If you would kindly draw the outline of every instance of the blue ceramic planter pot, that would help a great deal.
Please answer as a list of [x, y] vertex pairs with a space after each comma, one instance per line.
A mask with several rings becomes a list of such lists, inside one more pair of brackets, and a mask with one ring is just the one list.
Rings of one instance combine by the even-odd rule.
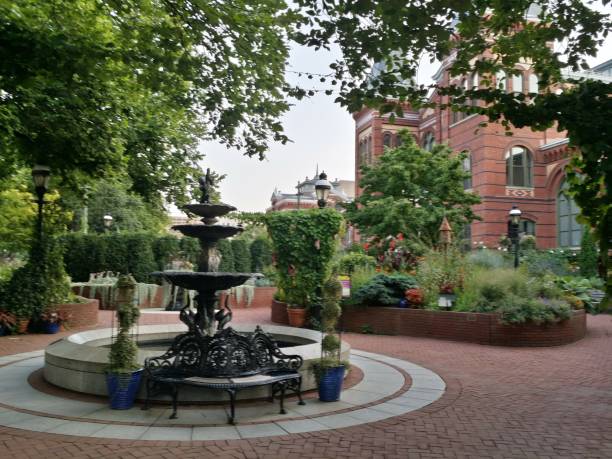
[[113, 409], [124, 410], [132, 408], [139, 389], [143, 369], [135, 371], [136, 372], [121, 374], [123, 373], [107, 373], [106, 377], [110, 406]]
[[328, 369], [321, 377], [319, 384], [319, 400], [321, 401], [330, 402], [339, 400], [340, 398], [345, 370], [344, 366], [337, 367]]
[[59, 333], [61, 325], [57, 322], [44, 322], [42, 325], [42, 329], [44, 333], [51, 334]]

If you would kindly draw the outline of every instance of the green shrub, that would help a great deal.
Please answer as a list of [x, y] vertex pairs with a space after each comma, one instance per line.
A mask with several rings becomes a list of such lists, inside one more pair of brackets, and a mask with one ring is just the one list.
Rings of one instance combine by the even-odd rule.
[[467, 261], [472, 265], [476, 267], [488, 269], [509, 268], [512, 262], [507, 257], [504, 252], [486, 249], [481, 249], [470, 252], [467, 256]]
[[374, 257], [362, 253], [358, 253], [350, 253], [343, 255], [336, 261], [335, 266], [336, 271], [342, 274], [351, 274], [358, 268], [371, 268], [373, 269], [376, 265], [376, 261]]
[[568, 254], [563, 251], [557, 250], [549, 250], [547, 251], [530, 251], [523, 256], [522, 264], [525, 266], [529, 274], [535, 276], [542, 276], [548, 273], [551, 273], [560, 276], [571, 275], [571, 268], [568, 259]]
[[250, 244], [251, 264], [250, 272], [263, 273], [266, 269], [272, 265], [272, 243], [268, 238], [258, 237]]
[[43, 238], [42, 241], [34, 240], [27, 263], [13, 272], [12, 276], [3, 286], [0, 293], [0, 305], [8, 311], [21, 318], [37, 317], [50, 305], [69, 301], [73, 299], [70, 287], [70, 282], [63, 265], [63, 249], [60, 243], [54, 238]]
[[272, 240], [277, 264], [277, 285], [285, 291], [287, 302], [291, 304], [305, 306], [309, 304], [331, 272], [331, 261], [337, 246], [337, 237], [344, 219], [335, 209], [312, 209], [303, 211], [281, 212], [273, 212], [266, 217], [266, 223], [268, 231]]
[[235, 268], [233, 250], [231, 241], [226, 239], [224, 240], [220, 240], [217, 245], [217, 249], [221, 257], [221, 261], [218, 270], [221, 272], [236, 272]]
[[400, 274], [389, 275], [385, 274], [377, 274], [364, 285], [354, 291], [353, 298], [355, 303], [370, 306], [396, 306], [404, 296], [406, 290], [417, 287], [415, 279], [411, 276]]
[[181, 250], [181, 242], [177, 237], [171, 236], [161, 236], [163, 237], [156, 238], [153, 243], [153, 251], [157, 270], [161, 271], [167, 268], [170, 263]]
[[577, 262], [579, 269], [580, 275], [587, 278], [598, 276], [598, 253], [596, 245], [591, 232], [589, 228], [585, 227], [582, 235], [580, 252], [577, 256]]
[[248, 245], [246, 241], [242, 239], [233, 239], [231, 242], [233, 255], [234, 259], [234, 268], [236, 272], [251, 272], [251, 257]]
[[544, 301], [533, 298], [526, 298], [510, 294], [500, 301], [498, 311], [502, 323], [507, 324], [519, 324], [527, 322], [532, 322], [538, 324], [546, 324], [568, 319], [571, 315], [571, 308], [567, 303], [560, 300], [556, 300]]

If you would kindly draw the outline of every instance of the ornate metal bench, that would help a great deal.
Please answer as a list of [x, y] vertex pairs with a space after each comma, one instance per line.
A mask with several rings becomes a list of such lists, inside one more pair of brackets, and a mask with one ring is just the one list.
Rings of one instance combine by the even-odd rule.
[[289, 390], [298, 396], [300, 406], [304, 404], [301, 394], [301, 386], [302, 378], [298, 370], [304, 362], [300, 355], [284, 355], [272, 338], [258, 326], [251, 336], [244, 336], [229, 328], [222, 329], [212, 336], [203, 336], [197, 333], [189, 332], [176, 337], [170, 349], [163, 356], [145, 359], [146, 391], [146, 401], [143, 409], [148, 409], [151, 396], [163, 393], [169, 394], [172, 398], [173, 411], [170, 420], [177, 417], [178, 390], [181, 385], [189, 385], [215, 390], [223, 390], [229, 394], [231, 407], [229, 423], [233, 425], [235, 418], [235, 403], [236, 395], [241, 389], [258, 386], [271, 385], [271, 402], [278, 393], [280, 400], [280, 413], [285, 415], [284, 402], [285, 392]]

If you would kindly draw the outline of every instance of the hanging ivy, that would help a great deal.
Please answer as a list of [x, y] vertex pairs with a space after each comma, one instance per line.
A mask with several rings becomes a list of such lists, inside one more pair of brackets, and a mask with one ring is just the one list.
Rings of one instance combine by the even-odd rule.
[[337, 242], [336, 237], [340, 231], [343, 220], [342, 216], [333, 209], [309, 209], [311, 210], [284, 212], [275, 212], [266, 216], [266, 224], [274, 247], [278, 276], [278, 285], [285, 293], [288, 304], [303, 306], [308, 305], [324, 282], [329, 277], [331, 261]]

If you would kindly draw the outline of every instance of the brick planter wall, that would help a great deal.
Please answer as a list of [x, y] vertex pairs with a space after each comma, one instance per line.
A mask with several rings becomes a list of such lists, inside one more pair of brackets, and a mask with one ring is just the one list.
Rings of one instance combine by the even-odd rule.
[[78, 328], [94, 326], [98, 324], [98, 315], [99, 303], [97, 299], [92, 299], [82, 298], [87, 302], [81, 303], [73, 303], [57, 304], [53, 307], [64, 315], [70, 317], [66, 324], [69, 328]]
[[[269, 307], [273, 300], [274, 295], [277, 289], [276, 287], [255, 287], [253, 299], [250, 305], [246, 302], [246, 294], [241, 298], [241, 302], [237, 304], [235, 296], [231, 295], [229, 303], [230, 307], [235, 308], [248, 308]], [[225, 298], [225, 293], [222, 293], [220, 297], [221, 304], [224, 304]]]
[[[380, 334], [424, 337], [502, 346], [554, 346], [572, 343], [583, 338], [586, 332], [586, 315], [584, 311], [575, 311], [570, 319], [558, 323], [546, 325], [538, 325], [531, 323], [519, 325], [504, 325], [500, 323], [497, 314], [436, 311], [380, 307], [356, 307], [344, 311], [341, 320], [343, 330], [359, 333], [363, 332], [364, 326], [376, 334]], [[271, 311], [271, 321], [280, 324], [288, 324], [286, 304], [273, 301]]]
[[271, 305], [271, 321], [278, 324], [285, 325], [289, 325], [289, 321], [287, 311], [287, 307], [286, 303], [277, 301], [273, 299]]

